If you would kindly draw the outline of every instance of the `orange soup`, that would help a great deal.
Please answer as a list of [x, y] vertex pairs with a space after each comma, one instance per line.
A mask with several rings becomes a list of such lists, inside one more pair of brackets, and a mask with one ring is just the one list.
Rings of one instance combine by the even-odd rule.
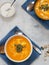
[[35, 12], [39, 18], [43, 19], [44, 20], [49, 20], [49, 0], [37, 0], [34, 7]]
[[31, 50], [31, 46], [29, 41], [24, 37], [20, 35], [16, 36], [13, 36], [7, 43], [6, 47], [6, 51], [9, 57], [14, 60], [20, 61], [28, 57], [29, 55]]

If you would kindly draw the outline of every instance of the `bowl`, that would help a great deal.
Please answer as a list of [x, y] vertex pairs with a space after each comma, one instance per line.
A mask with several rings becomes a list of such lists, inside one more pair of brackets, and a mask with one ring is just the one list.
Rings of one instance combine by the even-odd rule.
[[15, 8], [13, 5], [12, 7], [10, 2], [5, 2], [1, 5], [0, 10], [0, 12], [2, 17], [7, 18], [14, 16], [15, 12], [16, 14]]
[[33, 46], [31, 42], [27, 37], [22, 34], [16, 34], [12, 36], [8, 38], [8, 39], [5, 44], [4, 48], [5, 54], [9, 60], [13, 61], [14, 62], [23, 62], [27, 60], [31, 55], [33, 50]]
[[49, 20], [49, 1], [47, 0], [37, 0], [35, 3], [34, 7], [34, 11], [38, 18], [39, 17], [41, 19], [47, 21], [45, 20]]

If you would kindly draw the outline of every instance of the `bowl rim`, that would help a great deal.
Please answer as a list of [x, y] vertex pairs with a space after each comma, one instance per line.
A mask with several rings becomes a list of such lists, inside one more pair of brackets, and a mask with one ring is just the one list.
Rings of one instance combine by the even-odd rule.
[[6, 49], [7, 42], [13, 37], [18, 36], [20, 35], [18, 34], [14, 34], [16, 35], [13, 35], [7, 39], [7, 41], [5, 43], [4, 50], [6, 57], [10, 60], [14, 62], [18, 62], [17, 63], [26, 61], [31, 55], [33, 51], [33, 47], [32, 43], [25, 35], [21, 34], [21, 36], [25, 37], [30, 43], [31, 49], [30, 54], [28, 55], [29, 56], [24, 59], [19, 61], [18, 60], [14, 60], [8, 56]]

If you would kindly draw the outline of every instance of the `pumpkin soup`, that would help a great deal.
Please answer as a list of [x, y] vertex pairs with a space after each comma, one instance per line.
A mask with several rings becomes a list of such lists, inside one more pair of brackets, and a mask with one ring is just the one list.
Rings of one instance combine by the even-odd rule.
[[35, 12], [39, 18], [43, 19], [44, 20], [49, 20], [49, 0], [37, 0], [35, 4], [34, 11], [35, 9]]
[[8, 41], [6, 46], [6, 50], [7, 54], [11, 59], [19, 61], [23, 60], [29, 56], [31, 51], [31, 46], [29, 40], [27, 40], [24, 36], [18, 35], [19, 36], [14, 36], [9, 40]]

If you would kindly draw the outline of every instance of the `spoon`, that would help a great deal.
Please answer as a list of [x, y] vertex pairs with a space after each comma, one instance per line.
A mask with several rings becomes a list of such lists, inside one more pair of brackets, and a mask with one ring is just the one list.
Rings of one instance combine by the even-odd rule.
[[34, 7], [35, 1], [33, 1], [29, 3], [27, 7], [27, 11], [32, 11]]
[[14, 0], [11, 5], [12, 6], [15, 2], [17, 0]]
[[10, 7], [12, 7], [16, 0], [14, 0], [11, 4], [10, 6], [6, 11], [10, 10]]

